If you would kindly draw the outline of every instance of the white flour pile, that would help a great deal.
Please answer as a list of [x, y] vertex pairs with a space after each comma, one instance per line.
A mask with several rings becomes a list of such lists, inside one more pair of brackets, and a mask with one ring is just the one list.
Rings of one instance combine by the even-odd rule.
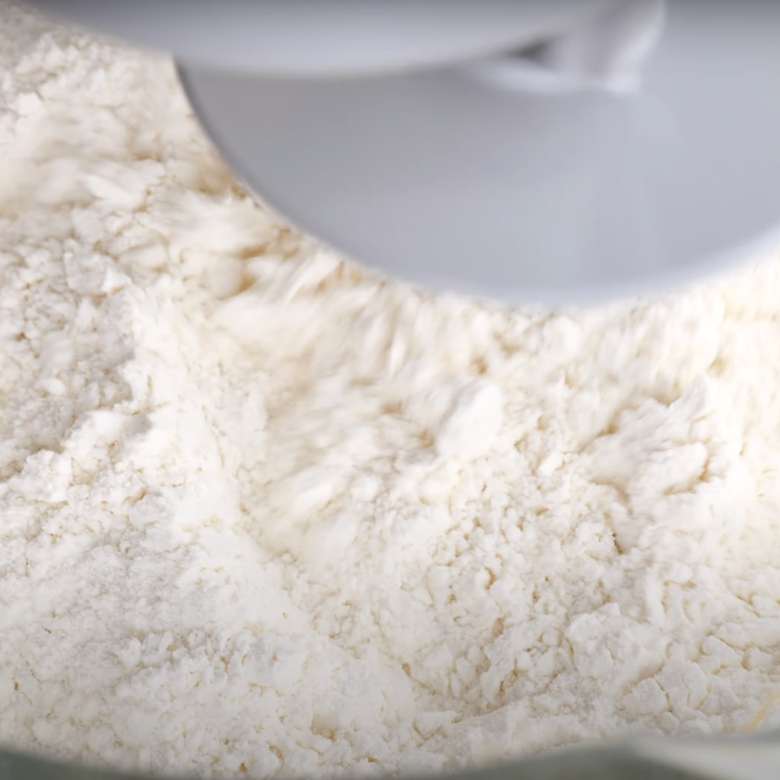
[[279, 227], [242, 192], [211, 153], [187, 110], [168, 65], [69, 33], [2, 2], [0, 25], [0, 744], [101, 765], [221, 775], [432, 771], [642, 731], [677, 733], [733, 732], [749, 723], [780, 686], [780, 263], [773, 260], [687, 294], [567, 316], [513, 311], [446, 296], [430, 296], [355, 271]]

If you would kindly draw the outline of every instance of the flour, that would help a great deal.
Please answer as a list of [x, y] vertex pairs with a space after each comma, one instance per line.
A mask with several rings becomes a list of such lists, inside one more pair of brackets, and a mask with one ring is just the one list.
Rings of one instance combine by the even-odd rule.
[[0, 360], [0, 742], [7, 747], [96, 764], [159, 772], [242, 775], [435, 771], [636, 733], [735, 732], [762, 714], [780, 687], [780, 486], [780, 262], [771, 259], [716, 282], [658, 300], [552, 315], [427, 294], [356, 268], [285, 229], [248, 198], [208, 148], [181, 95], [169, 64], [95, 41], [0, 2]]

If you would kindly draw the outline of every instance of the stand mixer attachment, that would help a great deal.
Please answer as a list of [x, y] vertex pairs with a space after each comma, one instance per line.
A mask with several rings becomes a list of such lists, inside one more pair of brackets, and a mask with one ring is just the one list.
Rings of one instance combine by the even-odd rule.
[[94, 0], [36, 0], [35, 5], [137, 41], [169, 48], [177, 57], [182, 82], [203, 127], [252, 192], [300, 229], [365, 263], [423, 285], [516, 302], [587, 303], [684, 282], [780, 244], [780, 6], [763, 0], [710, 0], [587, 0], [520, 2], [439, 0], [334, 0], [284, 3], [277, 0], [223, 0], [219, 3], [154, 0], [120, 4]]

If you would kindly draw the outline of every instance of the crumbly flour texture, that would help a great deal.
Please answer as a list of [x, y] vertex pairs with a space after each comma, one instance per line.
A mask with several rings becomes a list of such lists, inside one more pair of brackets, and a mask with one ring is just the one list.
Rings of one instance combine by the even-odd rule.
[[426, 293], [359, 268], [289, 231], [242, 191], [205, 141], [182, 96], [170, 64], [60, 27], [0, 1], [0, 745], [105, 767], [223, 776], [433, 772], [640, 733], [690, 734], [735, 733], [748, 726], [780, 690], [780, 261], [771, 257], [719, 279], [662, 298], [554, 314]]

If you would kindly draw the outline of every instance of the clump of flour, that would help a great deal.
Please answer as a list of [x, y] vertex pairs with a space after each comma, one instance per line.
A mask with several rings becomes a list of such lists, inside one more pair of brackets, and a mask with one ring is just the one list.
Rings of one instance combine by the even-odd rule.
[[773, 259], [687, 293], [580, 313], [538, 314], [425, 293], [371, 276], [286, 230], [248, 198], [209, 150], [185, 104], [169, 65], [60, 28], [3, 2], [0, 12], [0, 410], [0, 738], [4, 746], [115, 767], [221, 775], [435, 771], [636, 732], [689, 733], [733, 732], [750, 722], [780, 687], [780, 478], [780, 263]]

